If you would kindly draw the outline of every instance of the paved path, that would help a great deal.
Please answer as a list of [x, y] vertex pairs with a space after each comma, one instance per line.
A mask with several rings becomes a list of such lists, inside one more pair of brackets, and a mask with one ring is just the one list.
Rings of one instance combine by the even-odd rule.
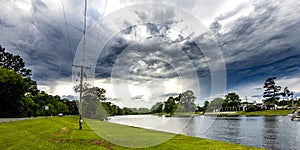
[[17, 121], [21, 120], [32, 119], [30, 118], [0, 118], [0, 123], [3, 122]]

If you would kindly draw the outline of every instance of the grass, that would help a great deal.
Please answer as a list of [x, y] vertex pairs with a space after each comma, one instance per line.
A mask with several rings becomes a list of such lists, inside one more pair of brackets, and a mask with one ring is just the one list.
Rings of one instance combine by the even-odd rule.
[[[115, 124], [100, 121], [88, 120], [89, 124], [95, 131], [95, 132], [88, 127], [86, 123], [84, 123], [83, 130], [78, 130], [78, 118], [73, 116], [69, 117], [53, 117], [34, 119], [29, 120], [0, 123], [0, 149], [129, 149], [129, 148], [120, 146], [113, 143], [122, 141], [137, 144], [134, 142], [144, 142], [143, 144], [151, 142], [156, 142], [167, 138], [171, 139], [161, 144], [146, 148], [144, 149], [227, 149], [239, 149], [241, 150], [256, 149], [256, 148], [235, 144], [187, 136], [181, 135], [177, 135], [139, 128]], [[108, 136], [112, 142], [105, 140]], [[137, 138], [127, 138], [134, 136]], [[101, 134], [101, 137], [100, 137], [96, 134]]]
[[285, 116], [289, 114], [290, 112], [291, 114], [291, 110], [262, 110], [262, 111], [246, 112], [242, 111], [236, 112], [237, 113], [231, 115], [235, 116], [241, 115], [250, 116]]

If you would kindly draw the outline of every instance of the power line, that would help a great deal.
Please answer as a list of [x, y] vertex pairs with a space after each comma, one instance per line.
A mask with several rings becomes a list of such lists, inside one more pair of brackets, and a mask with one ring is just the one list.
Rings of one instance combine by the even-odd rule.
[[61, 0], [61, 2], [63, 10], [64, 21], [67, 35], [68, 42], [70, 51], [72, 52], [71, 44], [70, 40], [68, 27], [67, 22], [65, 11], [64, 4], [63, 5], [63, 0]]
[[102, 17], [99, 24], [99, 29], [97, 35], [96, 41], [95, 44], [94, 49], [96, 49], [97, 45], [97, 40], [98, 42], [100, 32], [100, 28], [102, 24], [103, 20], [107, 5], [107, 0], [105, 0], [105, 3], [104, 8], [102, 13]]
[[86, 40], [85, 42], [86, 27], [86, 20], [87, 6], [87, 0], [85, 0], [84, 3], [84, 24], [83, 37], [84, 35], [83, 40], [83, 56], [82, 63], [84, 66], [84, 58], [85, 44]]

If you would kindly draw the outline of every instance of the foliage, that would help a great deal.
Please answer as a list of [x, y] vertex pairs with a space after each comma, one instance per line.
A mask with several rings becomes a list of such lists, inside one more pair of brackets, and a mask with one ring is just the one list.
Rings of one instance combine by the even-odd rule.
[[4, 68], [11, 69], [15, 71], [16, 73], [20, 74], [23, 78], [30, 77], [31, 75], [31, 70], [26, 68], [25, 67], [25, 63], [22, 58], [18, 55], [9, 54], [11, 53], [5, 51], [5, 48], [2, 48], [0, 44], [0, 66], [2, 66]]
[[289, 114], [290, 112], [291, 114], [291, 110], [260, 110], [262, 111], [258, 111], [248, 112], [240, 111], [235, 114], [232, 115], [234, 116], [242, 115], [249, 116], [285, 116]]
[[[93, 119], [97, 119], [104, 120], [109, 115], [106, 113], [108, 108], [103, 107], [102, 103], [100, 102], [105, 100], [105, 96], [104, 94], [106, 93], [105, 89], [97, 87], [92, 87], [87, 83], [85, 82], [82, 86], [82, 109], [82, 113], [83, 117]], [[76, 92], [80, 92], [80, 85], [78, 85], [74, 87], [74, 91]]]
[[[66, 115], [73, 115], [78, 114], [78, 110], [77, 108], [76, 101], [70, 101], [67, 99], [62, 99], [58, 96], [57, 95], [55, 96], [50, 95], [43, 91], [41, 91], [36, 94], [37, 95], [27, 95], [26, 98], [29, 101], [33, 100], [33, 104], [31, 101], [30, 107], [27, 107], [27, 109], [31, 110], [30, 113], [31, 114], [26, 116], [36, 116], [53, 115], [57, 115], [58, 113], [62, 113]], [[45, 106], [49, 106], [49, 110], [45, 110]]]
[[204, 112], [205, 114], [205, 112], [209, 106], [210, 104], [210, 102], [209, 101], [205, 101], [204, 104], [204, 106], [203, 107], [197, 106], [197, 108], [196, 112]]
[[196, 106], [194, 102], [194, 101], [196, 98], [191, 90], [187, 90], [187, 91], [180, 94], [176, 97], [175, 98], [171, 97], [168, 98], [167, 101], [162, 102], [158, 102], [152, 106], [151, 110], [151, 113], [165, 113], [170, 115], [170, 116], [174, 114], [176, 112], [193, 112], [196, 110]]
[[270, 77], [272, 78], [268, 78], [265, 82], [263, 87], [265, 88], [265, 92], [263, 93], [263, 97], [267, 99], [263, 101], [266, 103], [267, 107], [274, 107], [276, 100], [277, 102], [280, 98], [281, 92], [280, 94], [281, 87], [277, 85], [276, 85], [275, 81], [276, 77]]
[[178, 103], [184, 107], [184, 112], [191, 112], [195, 111], [196, 105], [194, 104], [194, 100], [197, 98], [193, 95], [195, 94], [190, 90], [187, 90], [187, 91], [180, 94], [179, 95], [178, 97], [179, 101]]
[[175, 110], [176, 112], [177, 106], [175, 102], [173, 97], [169, 97], [167, 101], [165, 103], [164, 101], [164, 106], [165, 106], [163, 111], [166, 113], [171, 114], [171, 115], [174, 114]]
[[161, 102], [157, 102], [157, 103], [153, 105], [151, 109], [151, 113], [162, 113], [163, 109], [163, 103]]
[[26, 68], [25, 67], [25, 63], [22, 58], [18, 55], [14, 55], [10, 53], [5, 51], [5, 48], [2, 48], [0, 44], [0, 65], [1, 67], [14, 70], [16, 73], [21, 75], [24, 79], [25, 85], [23, 86], [26, 90], [26, 92], [33, 93], [37, 92], [37, 86], [36, 81], [32, 80], [31, 81], [30, 75], [31, 77], [31, 70]]
[[210, 103], [210, 104], [207, 110], [210, 111], [211, 111], [216, 108], [218, 109], [221, 108], [224, 103], [224, 99], [222, 98], [214, 98]]
[[253, 105], [249, 105], [251, 106], [248, 106], [246, 112], [260, 111], [262, 110], [260, 106]]
[[238, 94], [236, 93], [227, 93], [229, 94], [225, 95], [225, 101], [223, 102], [228, 103], [228, 106], [231, 107], [231, 106], [238, 107], [240, 104], [241, 100]]
[[23, 116], [23, 108], [24, 102], [23, 98], [26, 91], [25, 86], [25, 82], [23, 78], [18, 74], [14, 71], [10, 69], [7, 69], [0, 67], [0, 100], [1, 98], [0, 105], [0, 117], [19, 117]]

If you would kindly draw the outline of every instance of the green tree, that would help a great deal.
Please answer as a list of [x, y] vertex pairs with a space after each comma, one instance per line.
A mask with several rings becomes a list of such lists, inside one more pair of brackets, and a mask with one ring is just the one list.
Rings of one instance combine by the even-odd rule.
[[[106, 111], [104, 107], [102, 105], [100, 101], [104, 101], [105, 100], [105, 96], [104, 94], [106, 93], [105, 89], [97, 87], [89, 87], [91, 86], [87, 83], [84, 83], [82, 88], [83, 94], [82, 109], [82, 113], [83, 117], [93, 119], [98, 119], [102, 120], [106, 118], [107, 117], [107, 113], [103, 114], [99, 114], [99, 113], [103, 113]], [[75, 86], [74, 88], [75, 92], [79, 92], [80, 90], [80, 86]]]
[[162, 113], [163, 109], [163, 103], [162, 102], [158, 102], [154, 104], [151, 109], [151, 113]]
[[182, 94], [179, 95], [179, 104], [183, 106], [184, 107], [184, 111], [186, 112], [190, 112], [195, 111], [196, 105], [194, 104], [194, 100], [197, 98], [193, 95], [195, 94], [190, 90], [186, 90], [188, 91], [182, 93]]
[[164, 103], [165, 106], [163, 111], [166, 113], [170, 114], [171, 115], [176, 111], [177, 107], [176, 103], [175, 102], [173, 97], [169, 97], [167, 101], [165, 102]]
[[225, 103], [228, 103], [229, 107], [230, 106], [238, 107], [240, 104], [241, 100], [238, 94], [236, 93], [232, 93], [234, 92], [230, 93], [229, 92], [226, 96], [225, 94]]
[[0, 47], [0, 66], [2, 66], [4, 68], [11, 69], [15, 71], [15, 72], [19, 74], [23, 77], [30, 77], [31, 75], [31, 70], [26, 68], [25, 67], [25, 63], [22, 58], [18, 55], [14, 55], [10, 53], [5, 51], [5, 48], [2, 48], [1, 44]]
[[68, 114], [69, 113], [69, 109], [67, 105], [64, 103], [59, 101], [55, 104], [57, 105], [55, 106], [57, 110], [57, 115], [59, 113]]
[[63, 101], [62, 102], [66, 104], [68, 108], [68, 114], [73, 115], [78, 115], [79, 114], [77, 105], [75, 100], [73, 100], [71, 101], [65, 98], [61, 100]]
[[[31, 70], [26, 68], [25, 67], [25, 63], [22, 58], [18, 55], [14, 55], [8, 52], [0, 45], [0, 67], [8, 69], [14, 71], [14, 73], [10, 72], [11, 77], [12, 78], [8, 79], [9, 77], [2, 78], [1, 88], [7, 88], [5, 89], [0, 89], [2, 93], [1, 93], [0, 97], [2, 102], [7, 104], [10, 103], [9, 106], [15, 106], [15, 108], [8, 108], [13, 110], [7, 110], [10, 112], [2, 112], [11, 115], [11, 117], [16, 116], [27, 116], [29, 112], [29, 115], [33, 111], [25, 107], [30, 107], [32, 101], [24, 99], [24, 94], [36, 94], [38, 90], [37, 91], [37, 86], [36, 81], [31, 80], [30, 75], [31, 77]], [[13, 81], [11, 80], [16, 80], [20, 81], [18, 89], [11, 89], [10, 91], [7, 89], [13, 88], [13, 86], [8, 85], [13, 83], [9, 83], [6, 81]], [[18, 81], [14, 81], [14, 86], [16, 86], [17, 82]], [[18, 78], [15, 74], [19, 74]], [[2, 73], [6, 72], [8, 72], [3, 70]], [[18, 99], [18, 102], [16, 102], [16, 99]], [[28, 113], [25, 111], [29, 111]], [[14, 93], [16, 94], [11, 94]], [[29, 104], [26, 103], [28, 102]]]
[[5, 51], [5, 47], [4, 49], [0, 44], [0, 66], [2, 66], [4, 68], [11, 69], [15, 71], [15, 72], [19, 74], [24, 78], [25, 84], [24, 86], [26, 90], [26, 92], [35, 93], [36, 93], [37, 89], [37, 86], [36, 81], [31, 80], [30, 75], [31, 77], [31, 70], [26, 68], [25, 67], [25, 63], [23, 59], [18, 55], [14, 55], [10, 53]]
[[38, 110], [39, 105], [35, 103], [33, 99], [31, 97], [27, 96], [25, 96], [24, 101], [24, 108], [23, 110], [25, 114], [23, 115], [28, 117], [32, 116], [36, 116], [36, 113]]
[[0, 117], [20, 117], [24, 115], [24, 109], [23, 111], [24, 101], [24, 95], [26, 92], [25, 86], [25, 82], [23, 78], [13, 70], [0, 67], [0, 113]]
[[204, 106], [203, 107], [197, 106], [197, 112], [205, 112], [207, 108], [208, 108], [210, 104], [209, 101], [205, 101], [204, 104]]
[[277, 85], [276, 85], [275, 81], [276, 77], [270, 77], [272, 78], [268, 78], [265, 82], [263, 88], [265, 88], [265, 92], [263, 93], [263, 97], [267, 99], [263, 102], [267, 105], [268, 108], [273, 107], [275, 107], [275, 103], [281, 98], [279, 96], [282, 94], [280, 93], [281, 87]]
[[224, 104], [225, 100], [222, 98], [217, 97], [219, 98], [214, 98], [210, 103], [210, 104], [207, 109], [207, 111], [213, 111], [215, 109], [219, 109], [227, 105], [228, 104]]

